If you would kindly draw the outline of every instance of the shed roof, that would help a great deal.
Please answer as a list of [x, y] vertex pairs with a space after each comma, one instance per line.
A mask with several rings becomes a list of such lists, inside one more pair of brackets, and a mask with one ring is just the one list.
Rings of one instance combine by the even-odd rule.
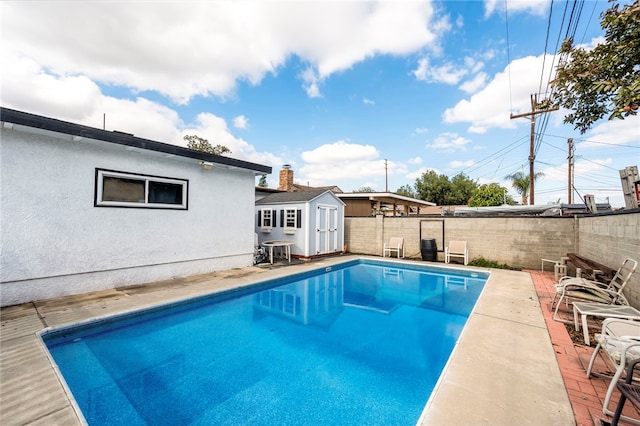
[[256, 205], [267, 204], [279, 204], [301, 202], [308, 202], [326, 193], [332, 194], [339, 202], [342, 202], [331, 191], [322, 189], [323, 190], [315, 190], [291, 192], [284, 192], [274, 193], [266, 196], [257, 201], [256, 200]]
[[116, 131], [109, 131], [63, 121], [3, 107], [0, 107], [0, 119], [4, 128], [11, 128], [40, 133], [54, 133], [72, 136], [77, 141], [84, 139], [106, 142], [138, 149], [152, 151], [209, 162], [233, 168], [239, 168], [253, 171], [256, 175], [269, 174], [273, 171], [271, 167], [232, 158], [202, 152], [175, 145], [137, 137], [129, 134]]

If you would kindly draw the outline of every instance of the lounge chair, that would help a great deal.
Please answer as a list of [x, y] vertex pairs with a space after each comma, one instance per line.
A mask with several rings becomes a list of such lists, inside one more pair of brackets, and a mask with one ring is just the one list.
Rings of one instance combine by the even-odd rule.
[[[587, 377], [591, 377], [594, 363], [600, 351], [602, 350], [610, 362], [614, 365], [616, 370], [612, 378], [603, 403], [603, 413], [610, 415], [614, 415], [613, 411], [609, 409], [609, 404], [614, 390], [625, 369], [634, 361], [640, 359], [640, 322], [629, 320], [613, 318], [609, 318], [604, 320], [601, 334], [596, 334], [595, 338], [598, 343], [593, 353], [586, 372]], [[640, 420], [623, 416], [622, 419], [636, 424], [640, 424]]]
[[464, 265], [467, 265], [468, 261], [468, 250], [466, 241], [450, 241], [448, 246], [445, 249], [445, 263], [450, 263], [451, 257], [456, 257], [463, 258]]
[[383, 252], [383, 258], [388, 254], [391, 258], [391, 254], [395, 252], [398, 258], [404, 258], [404, 239], [400, 237], [393, 237], [389, 239], [389, 243], [384, 243]]
[[638, 266], [638, 262], [632, 259], [626, 258], [612, 279], [608, 284], [590, 280], [584, 278], [568, 277], [562, 277], [555, 287], [555, 293], [551, 303], [551, 307], [554, 311], [553, 319], [557, 321], [569, 322], [558, 317], [558, 311], [563, 299], [567, 308], [570, 300], [581, 300], [595, 303], [628, 305], [629, 303], [623, 293], [625, 287]]

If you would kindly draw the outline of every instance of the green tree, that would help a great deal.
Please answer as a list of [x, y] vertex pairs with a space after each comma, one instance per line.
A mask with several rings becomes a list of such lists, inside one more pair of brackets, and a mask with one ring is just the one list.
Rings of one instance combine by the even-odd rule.
[[466, 204], [478, 189], [478, 185], [477, 182], [470, 179], [464, 174], [461, 173], [454, 176], [451, 180], [453, 193], [452, 196], [455, 200], [459, 200], [459, 203], [454, 203], [452, 202], [448, 204]]
[[396, 191], [397, 194], [405, 196], [414, 198], [416, 197], [416, 193], [413, 187], [409, 185], [404, 185], [399, 188]]
[[556, 78], [552, 83], [555, 90], [554, 99], [559, 105], [572, 111], [565, 117], [564, 121], [571, 124], [582, 133], [586, 132], [596, 121], [608, 115], [609, 120], [616, 118], [623, 119], [631, 115], [636, 115], [640, 99], [640, 1], [636, 0], [620, 8], [620, 4], [611, 0], [612, 6], [601, 15], [601, 26], [605, 31], [604, 42], [589, 50], [573, 46], [573, 39], [566, 39], [561, 46], [560, 53], [561, 59], [557, 68]]
[[187, 148], [199, 151], [217, 155], [222, 155], [226, 153], [231, 153], [231, 151], [228, 147], [221, 145], [212, 146], [207, 139], [202, 138], [196, 135], [185, 135], [183, 139], [187, 142]]
[[267, 181], [266, 175], [262, 175], [260, 178], [258, 185], [260, 187], [266, 188], [268, 186]]
[[363, 186], [365, 187], [360, 187], [359, 189], [352, 191], [355, 193], [371, 193], [376, 192], [374, 189], [368, 186]]
[[439, 205], [466, 205], [468, 201], [475, 192], [477, 188], [477, 183], [461, 173], [455, 176], [451, 180], [445, 175], [439, 175], [433, 171], [429, 171], [422, 174], [420, 178], [416, 179], [415, 185], [417, 198], [427, 201], [433, 202]]
[[[505, 178], [511, 180], [512, 186], [522, 197], [522, 205], [528, 205], [528, 196], [530, 185], [530, 176], [521, 171], [519, 171], [506, 176]], [[541, 172], [539, 172], [534, 174], [534, 181], [537, 181], [538, 178], [545, 175]]]
[[507, 188], [501, 186], [495, 183], [481, 185], [471, 198], [468, 205], [472, 207], [476, 207], [497, 206], [505, 204], [513, 205], [516, 202], [511, 197], [507, 195]]

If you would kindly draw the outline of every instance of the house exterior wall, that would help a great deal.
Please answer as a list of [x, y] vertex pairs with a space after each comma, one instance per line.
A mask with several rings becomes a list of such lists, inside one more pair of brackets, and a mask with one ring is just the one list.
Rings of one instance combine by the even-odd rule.
[[[252, 225], [255, 177], [250, 170], [215, 168], [203, 171], [195, 160], [137, 149], [129, 150], [119, 145], [83, 139], [75, 143], [71, 137], [42, 135], [2, 128], [0, 136], [0, 242], [0, 304], [4, 306], [29, 301], [130, 285], [182, 276], [251, 265], [253, 249]], [[189, 180], [188, 210], [94, 207], [94, 192], [96, 168]]]
[[[575, 218], [567, 217], [513, 217], [471, 218], [445, 217], [440, 218], [396, 217], [385, 217], [381, 215], [369, 218], [347, 217], [345, 221], [345, 242], [348, 246], [348, 252], [356, 254], [381, 255], [384, 242], [393, 237], [404, 237], [406, 257], [420, 259], [420, 239], [435, 239], [439, 251], [438, 260], [443, 261], [443, 249], [442, 234], [444, 229], [445, 242], [452, 240], [464, 240], [468, 242], [470, 260], [479, 257], [516, 267], [528, 269], [537, 269], [541, 267], [541, 259], [559, 259], [567, 253], [575, 252], [616, 269], [627, 256], [640, 262], [640, 211], [628, 213]], [[633, 306], [640, 308], [640, 268], [633, 276], [625, 290], [625, 294]]]

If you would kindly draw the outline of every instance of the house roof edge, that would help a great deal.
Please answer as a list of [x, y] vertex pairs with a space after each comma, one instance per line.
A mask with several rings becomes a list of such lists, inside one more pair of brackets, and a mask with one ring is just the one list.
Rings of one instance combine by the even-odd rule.
[[7, 123], [40, 129], [85, 138], [152, 151], [170, 154], [214, 163], [254, 171], [258, 174], [268, 174], [272, 173], [272, 167], [227, 157], [193, 150], [180, 146], [138, 137], [121, 132], [104, 130], [29, 113], [0, 106], [0, 121]]

